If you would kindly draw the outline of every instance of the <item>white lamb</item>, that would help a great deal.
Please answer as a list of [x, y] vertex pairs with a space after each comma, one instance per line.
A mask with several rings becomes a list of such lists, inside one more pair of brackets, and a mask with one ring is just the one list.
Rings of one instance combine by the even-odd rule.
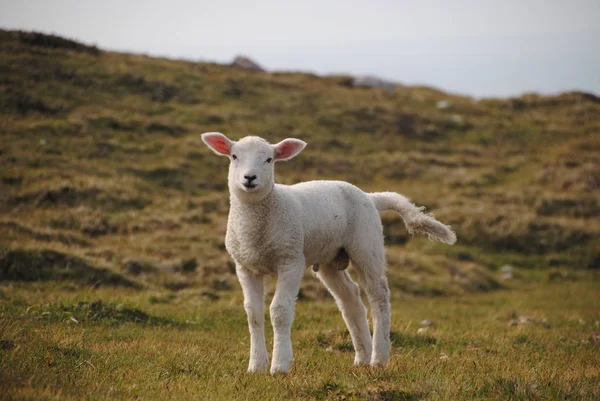
[[[390, 307], [389, 292], [385, 271], [384, 241], [379, 211], [394, 210], [401, 215], [409, 232], [423, 232], [433, 239], [452, 245], [457, 238], [449, 227], [438, 222], [430, 215], [424, 214], [404, 196], [392, 192], [367, 193], [344, 181], [311, 181], [289, 186], [274, 183], [274, 163], [291, 159], [304, 149], [306, 143], [297, 139], [286, 139], [273, 146], [260, 137], [246, 137], [235, 143], [220, 133], [204, 133], [201, 139], [216, 153], [230, 158], [228, 181], [230, 193], [230, 208], [226, 238], [226, 247], [236, 264], [236, 270], [243, 292], [251, 339], [249, 372], [266, 370], [269, 362], [264, 333], [264, 299], [263, 276], [272, 273], [277, 273], [278, 277], [275, 294], [270, 306], [270, 312], [274, 333], [274, 345], [270, 370], [272, 374], [289, 371], [292, 360], [290, 332], [294, 316], [295, 302], [306, 266], [310, 265], [335, 298], [351, 335], [355, 353], [354, 365], [385, 365], [390, 357]], [[351, 260], [370, 304], [373, 321], [373, 340], [369, 328], [366, 309], [361, 300], [359, 287], [345, 270]]]

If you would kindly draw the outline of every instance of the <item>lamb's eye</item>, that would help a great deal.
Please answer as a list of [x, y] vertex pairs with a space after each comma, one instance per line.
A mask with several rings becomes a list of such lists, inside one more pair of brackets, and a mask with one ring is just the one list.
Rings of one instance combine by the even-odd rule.
[[266, 163], [271, 163], [272, 159], [273, 158], [268, 158], [266, 161]]
[[234, 154], [233, 153], [232, 158], [233, 160], [237, 160], [237, 156]]

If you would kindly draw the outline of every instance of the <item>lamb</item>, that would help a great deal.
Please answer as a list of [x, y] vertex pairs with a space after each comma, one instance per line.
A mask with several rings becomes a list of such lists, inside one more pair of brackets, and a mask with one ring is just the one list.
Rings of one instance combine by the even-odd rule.
[[[274, 183], [274, 163], [292, 159], [305, 148], [306, 143], [297, 139], [286, 139], [274, 145], [259, 137], [249, 136], [235, 142], [220, 133], [211, 132], [202, 135], [202, 139], [211, 150], [230, 159], [228, 182], [230, 194], [230, 209], [227, 226], [226, 248], [235, 262], [237, 276], [242, 287], [251, 340], [248, 372], [267, 371], [269, 361], [264, 332], [264, 297], [263, 276], [276, 272], [278, 276], [275, 294], [270, 306], [270, 315], [274, 332], [273, 354], [270, 369], [271, 374], [289, 371], [292, 361], [291, 326], [294, 318], [295, 302], [306, 266], [310, 266], [334, 297], [350, 333], [355, 351], [354, 365], [386, 365], [390, 356], [390, 300], [385, 268], [384, 242], [379, 212], [392, 209], [401, 215], [409, 232], [424, 233], [432, 239], [453, 245], [457, 236], [450, 228], [426, 214], [402, 195], [390, 192], [366, 193], [349, 183], [340, 181], [311, 181], [289, 186]], [[370, 333], [366, 309], [361, 300], [359, 288], [346, 269], [351, 261], [369, 302], [373, 321], [373, 338]]]

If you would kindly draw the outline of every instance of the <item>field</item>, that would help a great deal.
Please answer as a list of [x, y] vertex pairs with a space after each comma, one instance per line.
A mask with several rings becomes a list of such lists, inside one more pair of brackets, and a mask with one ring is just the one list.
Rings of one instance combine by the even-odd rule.
[[[231, 66], [109, 52], [58, 37], [0, 30], [0, 395], [5, 399], [378, 399], [600, 399], [600, 97], [579, 91], [551, 96], [530, 94], [508, 99], [474, 99], [423, 87], [397, 86], [395, 91], [351, 88], [349, 76], [321, 77], [304, 73], [268, 73], [248, 71]], [[252, 133], [274, 141], [297, 136], [310, 144], [298, 158], [277, 166], [277, 181], [287, 183], [323, 178], [349, 181], [368, 191], [397, 190], [425, 207], [456, 230], [459, 243], [450, 247], [407, 235], [399, 216], [383, 215], [393, 307], [392, 362], [386, 369], [355, 369], [351, 341], [333, 301], [308, 271], [301, 289], [293, 332], [295, 363], [290, 375], [274, 376], [245, 374], [249, 339], [239, 286], [223, 243], [228, 206], [225, 159], [214, 156], [201, 142], [200, 133], [219, 130], [235, 140]], [[268, 294], [272, 294], [274, 278], [269, 278]]]

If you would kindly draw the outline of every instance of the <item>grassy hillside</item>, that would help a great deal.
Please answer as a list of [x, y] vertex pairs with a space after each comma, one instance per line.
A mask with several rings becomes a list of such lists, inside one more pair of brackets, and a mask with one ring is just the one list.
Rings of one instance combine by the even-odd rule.
[[[233, 314], [232, 337], [246, 339], [239, 287], [223, 243], [228, 205], [225, 159], [214, 156], [200, 141], [200, 133], [219, 130], [234, 140], [253, 133], [275, 142], [292, 135], [310, 144], [297, 159], [277, 166], [277, 181], [287, 183], [316, 179], [338, 179], [352, 182], [367, 191], [397, 191], [423, 205], [456, 230], [459, 242], [452, 248], [407, 235], [399, 216], [384, 214], [390, 284], [394, 301], [409, 298], [423, 310], [444, 305], [444, 301], [412, 296], [453, 296], [505, 288], [521, 288], [550, 279], [595, 296], [600, 258], [600, 98], [588, 93], [566, 93], [554, 96], [525, 95], [519, 98], [478, 100], [423, 87], [397, 86], [394, 93], [379, 89], [352, 88], [346, 76], [319, 77], [311, 74], [254, 72], [228, 66], [109, 52], [58, 37], [0, 30], [0, 301], [2, 349], [12, 356], [2, 360], [1, 371], [26, 397], [37, 394], [77, 396], [59, 376], [26, 383], [42, 355], [53, 355], [54, 366], [78, 369], [92, 364], [90, 355], [111, 359], [102, 349], [105, 319], [112, 319], [113, 302], [133, 304], [116, 314], [151, 326], [166, 347], [173, 331], [184, 333], [176, 340], [183, 343], [198, 330], [226, 330], [214, 317], [222, 310]], [[314, 341], [336, 347], [344, 328], [322, 286], [307, 274], [299, 298], [323, 309], [325, 324], [315, 316], [299, 322], [305, 353], [312, 352]], [[418, 398], [440, 392], [453, 398], [502, 396], [522, 380], [502, 374], [511, 358], [497, 365], [496, 378], [472, 382], [485, 393], [467, 393], [427, 381], [426, 390], [409, 393]], [[332, 377], [330, 384], [284, 384], [283, 395], [318, 399], [353, 393], [349, 384]], [[597, 366], [577, 373], [539, 394], [527, 386], [523, 396], [572, 394], [569, 386], [582, 385], [587, 395], [600, 393], [585, 380], [599, 377]], [[551, 348], [565, 336], [568, 356], [590, 351], [568, 345], [591, 326], [573, 328], [544, 340], [543, 347]], [[450, 339], [470, 324], [485, 324], [470, 314], [467, 320], [443, 330], [437, 341], [459, 347]], [[497, 347], [536, 347], [543, 328], [537, 332], [506, 340]], [[511, 301], [500, 301], [508, 292], [479, 295], [476, 302], [504, 302], [505, 309], [520, 308], [522, 292]], [[389, 391], [390, 384], [380, 374], [360, 372], [361, 381], [375, 383], [370, 391]], [[144, 331], [132, 322], [117, 325], [117, 335], [132, 340]], [[421, 338], [406, 337], [408, 326], [396, 334], [409, 343], [403, 350], [429, 348]], [[599, 319], [597, 302], [584, 314], [575, 303], [569, 307], [587, 321]], [[337, 328], [324, 340], [314, 340], [308, 326], [323, 332], [332, 320]], [[80, 323], [97, 338], [72, 345]], [[245, 346], [236, 346], [235, 369], [243, 372]], [[24, 351], [18, 344], [45, 344], [18, 363]], [[508, 264], [515, 268], [514, 279], [502, 281], [500, 268]], [[473, 332], [459, 345], [465, 349], [470, 341], [488, 344]], [[557, 285], [545, 283], [539, 298], [550, 297]], [[135, 398], [135, 391], [116, 385], [121, 398]], [[132, 369], [117, 360], [105, 369]], [[97, 397], [109, 396], [108, 388], [99, 383]], [[199, 320], [213, 322], [201, 328], [184, 322]], [[407, 311], [396, 320], [420, 318]], [[188, 381], [196, 377], [196, 367], [185, 372]], [[542, 378], [552, 381], [556, 371], [548, 370]], [[307, 361], [302, 369], [323, 370]], [[197, 316], [192, 308], [206, 309], [207, 315]], [[340, 356], [340, 364], [350, 361], [348, 352]], [[214, 356], [204, 355], [206, 365], [214, 363]], [[154, 319], [138, 307], [158, 314]], [[452, 297], [448, 308], [462, 301]]]
[[[434, 89], [398, 86], [395, 92], [347, 87], [348, 77], [320, 77], [308, 74], [250, 72], [223, 65], [195, 63], [99, 51], [93, 48], [71, 46], [53, 38], [2, 31], [0, 37], [2, 167], [0, 232], [5, 253], [13, 249], [47, 249], [83, 259], [92, 265], [127, 271], [131, 263], [157, 267], [161, 270], [177, 270], [182, 261], [196, 259], [199, 274], [184, 277], [187, 284], [207, 284], [215, 273], [229, 274], [223, 239], [228, 200], [226, 189], [226, 160], [212, 156], [200, 141], [199, 133], [218, 130], [236, 138], [255, 133], [275, 142], [290, 135], [305, 139], [310, 145], [298, 160], [278, 166], [278, 180], [285, 183], [319, 178], [348, 180], [367, 190], [396, 190], [423, 204], [456, 229], [460, 241], [457, 247], [434, 246], [420, 239], [407, 238], [397, 217], [386, 216], [392, 272], [412, 264], [425, 267], [432, 259], [411, 254], [424, 248], [457, 269], [494, 269], [507, 262], [520, 267], [557, 267], [596, 268], [600, 262], [600, 99], [586, 93], [569, 93], [551, 97], [529, 95], [514, 99], [475, 100], [443, 93]], [[446, 108], [438, 107], [441, 100], [449, 103]]]

